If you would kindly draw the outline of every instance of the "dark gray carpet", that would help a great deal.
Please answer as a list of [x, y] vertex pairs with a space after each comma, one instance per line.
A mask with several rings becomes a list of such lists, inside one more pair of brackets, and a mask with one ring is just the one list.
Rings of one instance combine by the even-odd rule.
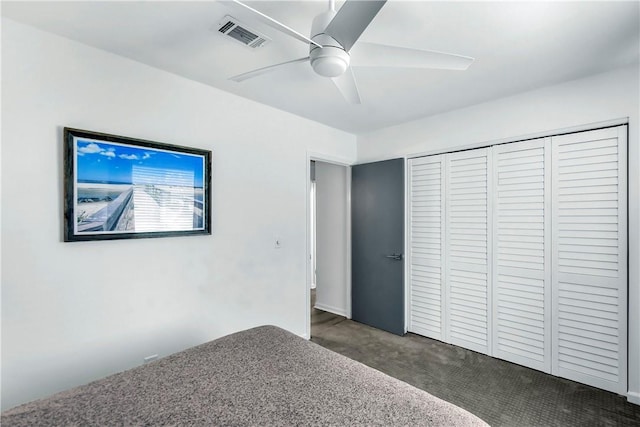
[[412, 334], [401, 337], [328, 313], [313, 309], [312, 314], [312, 341], [415, 386], [467, 410], [494, 426], [640, 426], [640, 406], [628, 403], [624, 397], [507, 362], [434, 340]]

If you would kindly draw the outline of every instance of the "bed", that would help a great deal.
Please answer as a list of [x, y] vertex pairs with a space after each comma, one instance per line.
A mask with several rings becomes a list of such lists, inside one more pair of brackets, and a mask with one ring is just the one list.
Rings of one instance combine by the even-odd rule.
[[5, 411], [1, 417], [1, 426], [136, 425], [249, 425], [272, 426], [307, 425], [405, 425], [486, 426], [483, 421], [466, 411], [414, 387], [274, 326], [262, 326], [226, 336], [127, 371]]

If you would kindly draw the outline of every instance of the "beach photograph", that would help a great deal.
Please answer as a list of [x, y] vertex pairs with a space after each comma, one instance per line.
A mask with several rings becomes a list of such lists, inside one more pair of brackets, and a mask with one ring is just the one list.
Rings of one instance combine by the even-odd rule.
[[83, 138], [74, 137], [75, 178], [74, 195], [75, 234], [95, 234], [205, 230], [204, 190], [205, 158], [201, 155]]

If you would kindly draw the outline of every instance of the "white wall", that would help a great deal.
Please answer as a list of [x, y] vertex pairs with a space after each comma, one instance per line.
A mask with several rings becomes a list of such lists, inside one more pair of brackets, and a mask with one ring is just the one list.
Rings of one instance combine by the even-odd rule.
[[[3, 18], [2, 29], [2, 407], [6, 408], [140, 364], [145, 356], [157, 353], [162, 356], [231, 332], [261, 324], [276, 324], [302, 336], [307, 328], [306, 249], [307, 151], [356, 160], [356, 140], [351, 135], [63, 38]], [[213, 236], [68, 243], [62, 243], [62, 127], [67, 126], [213, 150]], [[281, 237], [282, 249], [274, 249], [275, 236]]]
[[316, 308], [349, 317], [350, 308], [347, 301], [348, 281], [347, 275], [349, 271], [347, 266], [348, 256], [348, 217], [347, 201], [348, 183], [350, 179], [348, 167], [324, 162], [315, 161], [316, 195], [316, 297]]
[[358, 162], [362, 163], [384, 159], [428, 153], [442, 152], [496, 141], [517, 140], [519, 136], [538, 134], [551, 134], [556, 130], [628, 117], [629, 125], [629, 358], [629, 400], [640, 404], [640, 168], [640, 116], [640, 70], [637, 65], [497, 100], [434, 116], [364, 135], [358, 136]]

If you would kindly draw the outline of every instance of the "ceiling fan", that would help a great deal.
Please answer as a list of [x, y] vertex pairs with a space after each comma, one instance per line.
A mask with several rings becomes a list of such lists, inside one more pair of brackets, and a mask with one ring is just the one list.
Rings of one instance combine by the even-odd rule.
[[366, 42], [355, 43], [387, 1], [385, 0], [366, 1], [360, 0], [347, 0], [339, 10], [335, 11], [335, 0], [329, 0], [329, 9], [314, 18], [309, 38], [238, 0], [233, 0], [234, 3], [249, 11], [257, 20], [309, 45], [310, 50], [308, 56], [254, 70], [231, 77], [230, 80], [240, 82], [297, 63], [310, 62], [313, 69], [318, 75], [330, 78], [347, 101], [352, 104], [360, 104], [361, 100], [354, 75], [351, 66], [368, 67], [419, 68], [454, 70], [466, 70], [473, 61], [472, 57], [434, 51], [413, 49]]

